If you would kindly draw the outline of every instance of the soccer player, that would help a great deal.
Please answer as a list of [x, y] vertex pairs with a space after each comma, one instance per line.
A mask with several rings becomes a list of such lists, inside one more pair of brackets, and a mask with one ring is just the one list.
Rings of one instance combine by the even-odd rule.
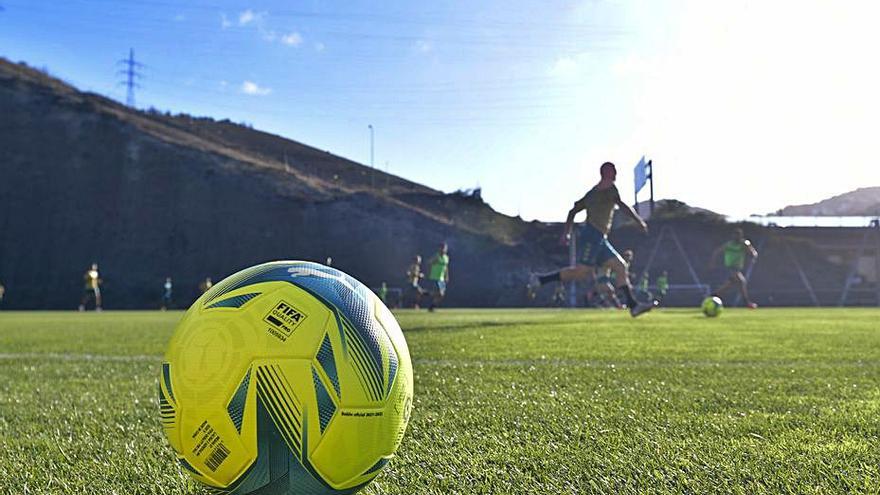
[[661, 300], [661, 302], [663, 298], [664, 300], [669, 288], [668, 272], [664, 270], [658, 278], [657, 276], [656, 282], [657, 290]]
[[213, 285], [211, 278], [212, 277], [206, 277], [204, 281], [202, 281], [199, 285], [199, 290], [202, 294], [208, 291]]
[[634, 255], [634, 251], [631, 249], [626, 249], [620, 254], [627, 268], [627, 276], [631, 286], [636, 285], [636, 275], [631, 269], [633, 265]]
[[735, 228], [731, 239], [716, 249], [713, 253], [710, 262], [710, 267], [714, 268], [715, 262], [719, 255], [723, 255], [723, 263], [729, 275], [724, 284], [712, 293], [712, 296], [717, 296], [734, 286], [738, 287], [747, 307], [753, 309], [757, 308], [757, 304], [750, 300], [747, 289], [747, 281], [743, 273], [747, 256], [755, 260], [758, 255], [757, 251], [745, 237], [742, 228]]
[[163, 286], [163, 292], [161, 310], [164, 311], [171, 306], [172, 302], [172, 292], [173, 288], [172, 281], [171, 277], [167, 277]]
[[0, 285], [0, 307], [2, 307], [3, 300], [5, 295], [5, 287], [1, 282]]
[[433, 311], [442, 301], [445, 296], [445, 294], [449, 280], [449, 264], [448, 247], [445, 242], [440, 244], [438, 251], [429, 261], [429, 271], [428, 278], [430, 286], [431, 298], [428, 310]]
[[641, 294], [643, 299], [647, 299], [649, 300], [653, 298], [653, 294], [649, 291], [649, 285], [650, 285], [648, 272], [644, 272], [639, 279], [638, 286], [637, 284], [636, 291]]
[[421, 270], [422, 259], [420, 255], [415, 255], [413, 259], [413, 263], [409, 266], [406, 275], [409, 287], [410, 296], [412, 300], [414, 309], [419, 309], [420, 307], [421, 297], [424, 295], [425, 291], [420, 284], [424, 275]]
[[566, 305], [566, 291], [564, 286], [561, 282], [556, 285], [552, 298], [552, 302], [554, 306], [562, 307]]
[[93, 263], [88, 271], [86, 271], [83, 276], [84, 284], [84, 290], [80, 305], [79, 306], [79, 311], [85, 311], [86, 306], [90, 299], [94, 298], [95, 302], [95, 311], [102, 311], [102, 300], [100, 288], [102, 281], [99, 274], [97, 263]]
[[604, 306], [611, 306], [615, 308], [621, 308], [623, 307], [618, 298], [614, 286], [614, 280], [613, 272], [608, 267], [603, 267], [598, 270], [598, 274], [596, 278], [596, 292], [600, 303]]
[[564, 282], [589, 279], [594, 268], [608, 268], [613, 272], [617, 289], [622, 292], [629, 308], [631, 316], [636, 317], [652, 309], [655, 305], [654, 301], [638, 303], [634, 297], [627, 271], [627, 265], [608, 240], [607, 235], [611, 228], [615, 206], [621, 209], [636, 222], [643, 231], [647, 233], [647, 224], [629, 205], [622, 201], [615, 185], [616, 169], [613, 163], [605, 161], [600, 168], [600, 181], [579, 200], [574, 205], [568, 214], [562, 239], [565, 244], [569, 243], [575, 215], [581, 211], [587, 211], [587, 220], [583, 227], [580, 240], [584, 243], [583, 255], [580, 264], [543, 275], [532, 274], [528, 286], [531, 291], [535, 291], [543, 284], [560, 281]]
[[388, 289], [387, 285], [385, 281], [383, 281], [380, 286], [378, 292], [378, 296], [383, 303], [387, 305], [387, 299]]

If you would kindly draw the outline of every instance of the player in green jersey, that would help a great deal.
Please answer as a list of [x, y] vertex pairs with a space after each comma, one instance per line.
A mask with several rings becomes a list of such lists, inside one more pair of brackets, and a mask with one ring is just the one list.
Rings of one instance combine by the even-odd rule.
[[713, 252], [710, 265], [714, 267], [715, 261], [719, 256], [723, 256], [723, 264], [729, 275], [724, 284], [712, 293], [713, 296], [719, 296], [731, 287], [738, 286], [747, 307], [754, 309], [758, 307], [749, 297], [747, 289], [747, 281], [743, 273], [747, 257], [756, 259], [758, 255], [757, 251], [745, 237], [741, 228], [735, 228], [732, 239], [720, 246]]
[[565, 282], [590, 279], [595, 268], [609, 268], [613, 273], [617, 290], [621, 291], [633, 317], [638, 316], [652, 309], [657, 304], [653, 301], [639, 302], [634, 298], [628, 274], [627, 264], [610, 243], [607, 236], [611, 228], [615, 208], [619, 208], [636, 222], [643, 231], [647, 233], [647, 224], [629, 205], [622, 201], [615, 185], [617, 171], [614, 164], [606, 161], [600, 168], [600, 181], [582, 198], [576, 202], [568, 214], [562, 240], [566, 245], [570, 240], [575, 214], [585, 210], [588, 216], [578, 239], [584, 246], [580, 264], [543, 275], [531, 274], [528, 286], [529, 291], [534, 292], [543, 284], [560, 281]]
[[433, 311], [442, 301], [445, 295], [449, 278], [449, 264], [448, 247], [446, 243], [441, 243], [437, 252], [429, 261], [429, 270], [428, 277], [431, 295], [431, 298], [428, 310]]
[[388, 304], [387, 297], [388, 293], [388, 289], [387, 285], [385, 281], [384, 280], [381, 284], [377, 293], [378, 296], [383, 303], [387, 305]]
[[650, 291], [649, 285], [650, 287], [649, 272], [643, 272], [640, 277], [637, 285], [636, 286], [636, 292], [640, 294], [644, 298], [650, 299], [653, 298], [653, 295]]
[[661, 301], [665, 298], [669, 288], [668, 272], [664, 270], [661, 275], [657, 277], [656, 282], [657, 289], [660, 301]]

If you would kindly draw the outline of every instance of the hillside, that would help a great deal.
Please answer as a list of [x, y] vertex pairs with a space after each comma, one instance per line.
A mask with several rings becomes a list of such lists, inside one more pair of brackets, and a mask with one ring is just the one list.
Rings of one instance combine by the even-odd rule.
[[224, 121], [133, 110], [99, 95], [80, 92], [70, 85], [24, 65], [0, 60], [0, 114], [4, 115], [0, 137], [0, 279], [8, 288], [7, 307], [74, 308], [81, 292], [80, 277], [88, 264], [97, 260], [103, 272], [107, 307], [145, 307], [157, 301], [164, 276], [173, 276], [181, 301], [191, 301], [198, 281], [209, 275], [217, 279], [245, 266], [270, 259], [334, 259], [334, 264], [375, 287], [385, 280], [393, 287], [403, 285], [402, 272], [413, 254], [431, 255], [442, 240], [450, 242], [456, 291], [450, 290], [450, 305], [493, 305], [506, 298], [503, 288], [512, 285], [506, 273], [529, 262], [547, 257], [540, 248], [522, 241], [547, 227], [499, 214], [477, 198], [461, 194], [446, 194], [291, 140]]
[[793, 216], [880, 216], [880, 187], [865, 187], [826, 199], [813, 204], [795, 205], [787, 206], [777, 211], [775, 215]]
[[652, 218], [656, 220], [665, 219], [696, 217], [711, 219], [719, 219], [724, 218], [724, 216], [708, 209], [692, 206], [680, 201], [673, 199], [661, 199], [655, 201], [654, 212], [652, 215], [650, 208], [650, 201], [641, 201], [635, 207], [636, 211], [644, 218], [648, 220]]

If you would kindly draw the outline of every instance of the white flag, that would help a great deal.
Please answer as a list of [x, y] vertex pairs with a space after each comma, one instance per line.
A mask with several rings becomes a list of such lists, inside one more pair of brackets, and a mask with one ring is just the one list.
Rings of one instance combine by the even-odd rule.
[[649, 173], [649, 168], [643, 155], [640, 160], [634, 169], [634, 180], [635, 192], [638, 193], [644, 186], [646, 184]]

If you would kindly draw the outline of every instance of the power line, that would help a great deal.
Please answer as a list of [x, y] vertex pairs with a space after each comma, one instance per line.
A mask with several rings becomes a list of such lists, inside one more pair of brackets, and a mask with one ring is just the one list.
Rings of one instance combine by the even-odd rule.
[[[499, 24], [491, 19], [427, 18], [422, 19], [432, 27], [438, 24], [453, 29], [453, 33], [442, 35], [440, 40], [445, 44], [468, 47], [538, 48], [583, 50], [585, 43], [593, 43], [613, 40], [631, 33], [619, 27], [582, 24], [540, 24], [530, 21], [524, 23], [506, 22]], [[324, 26], [328, 20], [343, 19], [357, 21], [357, 25], [367, 24], [371, 27], [377, 27], [387, 23], [400, 24], [403, 32], [389, 34], [387, 29], [364, 32], [347, 24], [334, 29], [306, 28], [308, 35], [349, 39], [355, 41], [385, 41], [409, 44], [426, 39], [418, 21], [420, 17], [408, 15], [403, 17], [356, 14], [335, 14], [282, 10], [272, 10], [271, 17], [275, 20], [292, 17], [320, 21]], [[113, 27], [122, 30], [145, 28], [152, 32], [167, 26], [167, 20], [150, 12], [144, 13], [140, 8], [152, 6], [179, 7], [177, 3], [141, 1], [131, 1], [124, 5], [128, 10], [114, 9], [101, 15], [95, 27], [105, 30]], [[46, 13], [47, 18], [56, 15], [65, 23], [72, 22], [70, 16], [59, 12], [56, 6], [46, 9], [33, 5], [16, 5], [17, 9]], [[196, 5], [186, 5], [183, 10], [205, 10], [221, 13], [225, 11], [220, 6]], [[187, 27], [189, 33], [217, 31], [204, 25], [195, 24]], [[552, 41], [541, 35], [544, 28], [566, 39]], [[107, 25], [107, 15], [126, 21], [126, 25]], [[127, 13], [137, 14], [137, 21], [133, 24]], [[86, 3], [105, 3], [100, 0], [80, 0]], [[251, 29], [236, 25], [229, 28], [237, 30]], [[75, 5], [67, 4], [59, 7], [67, 7], [81, 11]], [[75, 19], [76, 23], [83, 24], [83, 19]], [[564, 26], [576, 30], [569, 32]]]
[[[272, 8], [268, 13], [275, 17], [350, 23], [395, 24], [420, 27], [441, 24], [450, 25], [458, 29], [469, 27], [482, 32], [489, 28], [505, 28], [514, 29], [520, 32], [524, 29], [551, 29], [557, 32], [569, 32], [573, 34], [583, 34], [593, 32], [600, 29], [622, 34], [626, 32], [606, 25], [581, 22], [542, 22], [527, 14], [515, 19], [504, 19], [493, 15], [472, 17], [451, 16], [436, 12], [419, 11], [376, 14], [367, 12], [345, 11], [327, 12], [278, 8]], [[153, 8], [164, 7], [220, 13], [236, 10], [226, 5], [215, 3], [188, 3], [182, 6], [179, 2], [155, 0], [131, 0], [120, 6], [116, 0], [79, 0], [80, 3], [91, 4], [113, 3], [115, 7]]]
[[119, 81], [119, 85], [125, 85], [127, 89], [126, 101], [126, 105], [130, 107], [135, 107], [135, 95], [134, 90], [141, 87], [135, 80], [140, 78], [143, 76], [136, 69], [145, 67], [140, 63], [135, 61], [133, 48], [130, 48], [129, 58], [120, 60], [116, 63], [125, 65], [127, 68], [117, 71], [117, 75], [123, 75], [127, 78], [123, 81]]

